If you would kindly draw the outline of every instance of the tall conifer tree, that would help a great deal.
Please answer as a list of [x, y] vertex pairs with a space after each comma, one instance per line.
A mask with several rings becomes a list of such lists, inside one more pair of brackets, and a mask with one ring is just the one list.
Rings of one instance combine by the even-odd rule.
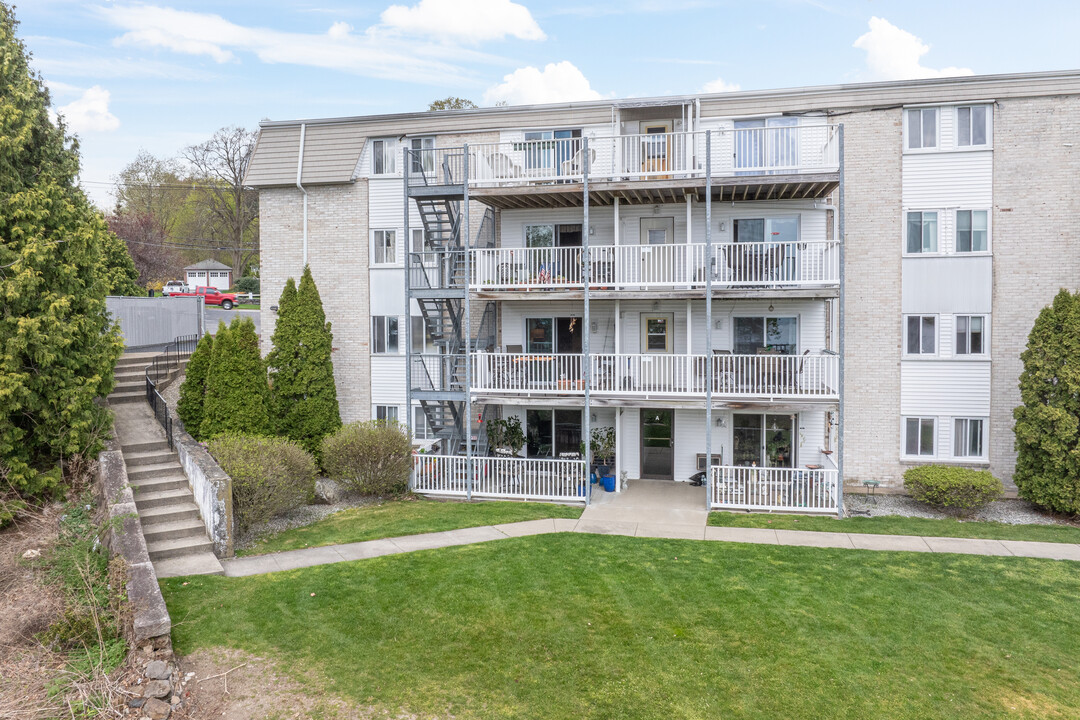
[[208, 376], [213, 353], [214, 336], [207, 334], [202, 337], [188, 361], [185, 374], [185, 379], [180, 389], [177, 413], [189, 433], [197, 439], [201, 438], [201, 427], [204, 411]]
[[341, 424], [331, 355], [333, 338], [330, 324], [326, 320], [320, 296], [309, 267], [305, 267], [298, 289], [294, 290], [293, 280], [289, 278], [279, 303], [279, 314], [273, 338], [273, 348], [267, 359], [270, 370], [275, 422], [278, 432], [301, 444], [312, 453], [318, 454], [323, 437], [337, 430]]
[[268, 410], [268, 392], [265, 367], [259, 353], [257, 338], [252, 320], [237, 317], [227, 329], [221, 322], [213, 346], [212, 360], [209, 371], [203, 417], [200, 430], [202, 439], [208, 440], [224, 433], [234, 432], [255, 435], [266, 435], [272, 433]]
[[107, 414], [93, 400], [108, 394], [114, 386], [113, 369], [123, 347], [119, 331], [106, 312], [105, 294], [114, 288], [132, 289], [107, 277], [127, 252], [110, 252], [112, 238], [100, 213], [96, 211], [75, 184], [79, 161], [77, 141], [66, 136], [62, 118], [56, 125], [49, 118], [50, 97], [39, 76], [31, 70], [24, 46], [16, 35], [16, 22], [9, 6], [0, 2], [0, 263], [0, 467], [16, 491], [32, 495], [56, 488], [56, 474], [40, 473], [72, 454], [93, 452], [107, 424]]

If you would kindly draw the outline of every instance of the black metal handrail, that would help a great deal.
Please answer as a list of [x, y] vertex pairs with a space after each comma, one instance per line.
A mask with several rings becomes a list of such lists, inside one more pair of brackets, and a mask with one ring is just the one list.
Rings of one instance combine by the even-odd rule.
[[173, 449], [172, 422], [167, 405], [157, 388], [160, 383], [175, 369], [179, 367], [181, 355], [193, 353], [199, 339], [199, 335], [188, 335], [178, 337], [164, 347], [163, 352], [153, 358], [145, 369], [146, 393], [146, 399], [159, 423], [165, 431], [169, 448]]

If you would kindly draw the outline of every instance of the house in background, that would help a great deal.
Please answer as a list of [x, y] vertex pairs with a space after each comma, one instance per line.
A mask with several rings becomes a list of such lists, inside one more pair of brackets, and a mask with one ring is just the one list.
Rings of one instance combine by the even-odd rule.
[[186, 283], [190, 286], [205, 286], [214, 287], [220, 290], [225, 290], [233, 286], [233, 271], [231, 267], [212, 259], [207, 259], [184, 268]]
[[[593, 428], [614, 428], [616, 475], [681, 482], [713, 464], [701, 501], [713, 507], [828, 511], [838, 506], [841, 487], [872, 479], [898, 487], [908, 466], [933, 462], [988, 469], [1009, 484], [1015, 464], [1012, 424], [1022, 352], [1036, 315], [1061, 287], [1078, 287], [1080, 248], [1074, 224], [1080, 184], [1075, 148], [1080, 114], [1080, 74], [1074, 71], [954, 78], [283, 122], [264, 122], [245, 183], [260, 189], [262, 288], [272, 299], [310, 263], [334, 331], [334, 363], [343, 420], [396, 419], [409, 423], [417, 443], [439, 448], [416, 459], [414, 489], [433, 495], [577, 500], [586, 461], [575, 458]], [[521, 458], [498, 456], [486, 441], [490, 420], [519, 418], [527, 436]], [[268, 351], [275, 318], [263, 305], [263, 349]]]

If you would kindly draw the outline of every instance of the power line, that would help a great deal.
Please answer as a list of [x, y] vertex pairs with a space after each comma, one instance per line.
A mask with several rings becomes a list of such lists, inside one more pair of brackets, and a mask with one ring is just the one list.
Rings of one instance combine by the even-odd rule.
[[[199, 189], [223, 190], [233, 188], [233, 185], [224, 183], [219, 186], [194, 183], [147, 183], [118, 181], [114, 182], [90, 180], [79, 180], [80, 184], [114, 187], [121, 186], [127, 187], [173, 189], [184, 189], [182, 190]], [[246, 186], [242, 186], [243, 190], [253, 189]]]
[[253, 250], [258, 250], [258, 247], [244, 246], [225, 246], [199, 245], [164, 242], [157, 242], [143, 241], [124, 239], [125, 243], [182, 249], [216, 250], [220, 251]]

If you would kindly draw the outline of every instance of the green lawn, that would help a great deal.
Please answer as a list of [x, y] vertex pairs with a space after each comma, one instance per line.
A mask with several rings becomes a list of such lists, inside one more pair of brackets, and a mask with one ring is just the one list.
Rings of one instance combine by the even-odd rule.
[[1080, 694], [1080, 563], [1012, 558], [818, 549], [572, 534], [566, 533], [513, 539], [242, 578], [203, 576], [165, 579], [161, 584], [172, 616], [175, 648], [182, 653], [222, 645], [272, 658], [315, 693], [330, 692], [395, 716], [399, 710], [424, 717], [565, 719], [746, 718], [820, 718], [1074, 718]]
[[835, 518], [831, 517], [784, 515], [780, 514], [714, 512], [709, 515], [708, 523], [713, 526], [878, 534], [907, 535], [1073, 543], [1080, 543], [1080, 527], [1064, 525], [1013, 525], [995, 522], [916, 518], [896, 516]]
[[550, 518], [579, 518], [583, 508], [547, 503], [501, 502], [441, 502], [429, 500], [394, 501], [344, 510], [308, 526], [285, 531], [261, 540], [252, 548], [238, 552], [237, 555], [251, 555], [325, 545], [347, 543], [495, 524]]
[[260, 309], [260, 305], [252, 303], [240, 303], [234, 306], [237, 309], [256, 309], [254, 310]]

